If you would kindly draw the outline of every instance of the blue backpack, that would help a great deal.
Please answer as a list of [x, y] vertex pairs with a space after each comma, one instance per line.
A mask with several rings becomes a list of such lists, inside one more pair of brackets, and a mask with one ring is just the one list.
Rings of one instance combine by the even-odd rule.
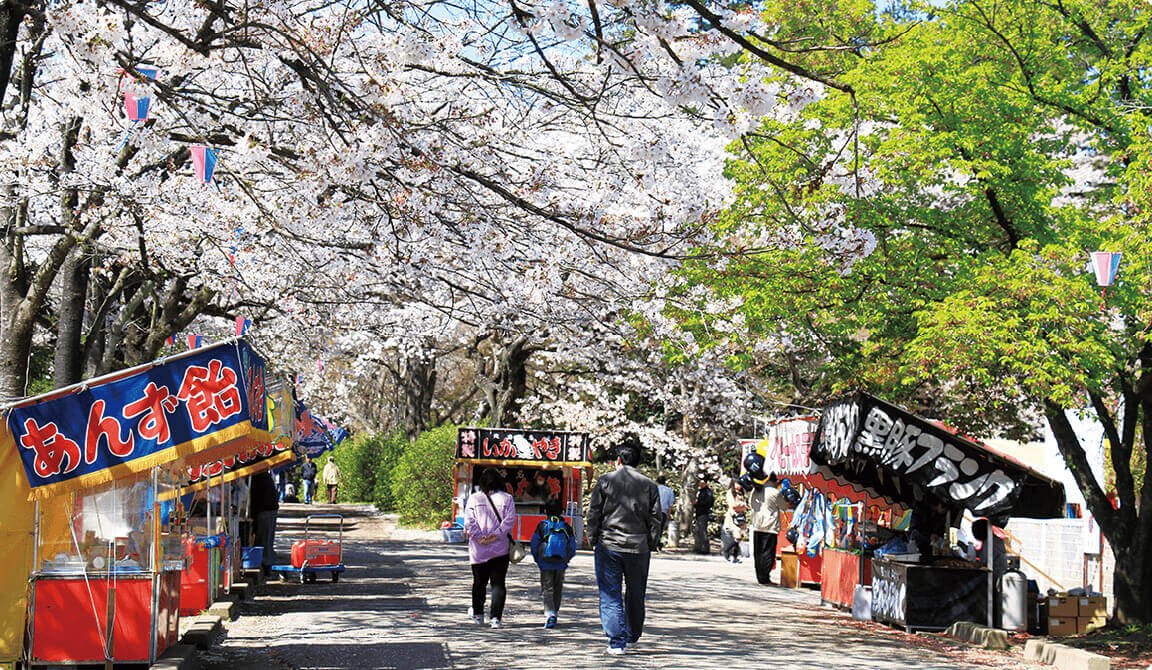
[[543, 530], [542, 555], [545, 559], [557, 561], [565, 561], [569, 559], [568, 550], [570, 534], [563, 519], [556, 517], [549, 517], [546, 521]]

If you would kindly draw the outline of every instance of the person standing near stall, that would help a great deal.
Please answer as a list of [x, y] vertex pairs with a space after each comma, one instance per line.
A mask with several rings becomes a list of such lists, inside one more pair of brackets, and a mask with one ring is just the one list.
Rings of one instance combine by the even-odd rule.
[[495, 468], [487, 468], [481, 472], [478, 482], [479, 490], [471, 494], [466, 503], [464, 528], [469, 544], [469, 558], [473, 575], [472, 594], [472, 604], [469, 608], [469, 616], [477, 623], [483, 623], [484, 604], [488, 583], [492, 585], [490, 624], [492, 628], [500, 628], [506, 596], [505, 580], [509, 564], [509, 535], [517, 522], [514, 498], [504, 490], [503, 478]]
[[335, 461], [333, 456], [329, 454], [323, 473], [323, 480], [327, 488], [328, 498], [329, 504], [336, 504], [337, 500], [337, 489], [342, 480], [339, 468]]
[[740, 543], [743, 539], [747, 507], [744, 497], [744, 490], [734, 478], [726, 494], [727, 507], [722, 526], [721, 541], [721, 553], [726, 561], [730, 560], [734, 563], [740, 563]]
[[771, 573], [774, 568], [777, 541], [780, 525], [780, 512], [788, 509], [789, 505], [778, 488], [776, 474], [772, 473], [765, 484], [752, 492], [749, 503], [750, 515], [749, 525], [752, 531], [752, 551], [758, 584], [771, 586], [776, 584], [771, 580]]
[[279, 505], [279, 493], [271, 474], [265, 471], [251, 476], [250, 493], [250, 511], [254, 524], [255, 539], [253, 545], [262, 547], [261, 565], [264, 576], [271, 575], [271, 566], [275, 563], [274, 548], [275, 531]]
[[694, 506], [694, 553], [706, 555], [710, 554], [710, 540], [708, 534], [708, 527], [711, 517], [711, 513], [715, 498], [708, 486], [708, 480], [703, 476], [698, 480], [699, 488]]
[[660, 475], [656, 479], [659, 497], [663, 518], [658, 546], [658, 549], [663, 549], [665, 533], [668, 527], [674, 507], [675, 499], [675, 494], [672, 488], [667, 485], [667, 479], [664, 475]]
[[310, 456], [305, 456], [305, 462], [301, 467], [301, 475], [304, 500], [305, 504], [312, 504], [315, 487], [315, 481], [318, 469]]
[[662, 517], [657, 484], [635, 469], [640, 461], [640, 451], [632, 445], [622, 445], [617, 450], [616, 470], [600, 477], [593, 488], [586, 517], [587, 537], [593, 547], [602, 627], [609, 638], [608, 654], [623, 655], [627, 646], [636, 644], [641, 636], [645, 619], [645, 597], [651, 552], [657, 545]]

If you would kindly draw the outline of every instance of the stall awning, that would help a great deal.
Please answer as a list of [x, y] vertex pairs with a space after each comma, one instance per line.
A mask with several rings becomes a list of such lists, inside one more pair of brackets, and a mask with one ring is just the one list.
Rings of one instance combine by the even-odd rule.
[[480, 464], [548, 467], [555, 466], [591, 467], [590, 440], [587, 433], [580, 432], [494, 428], [461, 427], [458, 431], [458, 439], [455, 456], [458, 461]]
[[859, 392], [833, 402], [823, 411], [816, 439], [811, 451], [811, 459], [840, 478], [860, 484], [911, 507], [921, 500], [934, 499], [955, 510], [966, 509], [976, 515], [998, 520], [1011, 516], [1038, 518], [1059, 518], [1064, 514], [1064, 490], [1062, 484], [1041, 474], [1012, 458], [866, 393]]
[[5, 419], [19, 453], [33, 498], [42, 499], [51, 495], [94, 486], [144, 471], [151, 467], [214, 448], [221, 459], [247, 446], [246, 439], [270, 441], [276, 437], [268, 433], [264, 359], [244, 340], [230, 340], [22, 401], [4, 409]]

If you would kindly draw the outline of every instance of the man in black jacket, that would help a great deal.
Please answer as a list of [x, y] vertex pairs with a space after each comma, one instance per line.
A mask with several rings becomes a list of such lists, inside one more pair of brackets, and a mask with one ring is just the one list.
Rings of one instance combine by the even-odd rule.
[[270, 472], [265, 471], [250, 477], [250, 513], [254, 523], [255, 538], [252, 545], [262, 547], [262, 572], [266, 577], [271, 573], [270, 567], [274, 564], [274, 540], [276, 523], [278, 512], [278, 490]]
[[640, 450], [630, 445], [619, 447], [615, 471], [601, 476], [592, 491], [586, 521], [588, 540], [594, 549], [595, 567], [598, 586], [602, 627], [609, 638], [609, 653], [615, 655], [624, 654], [626, 646], [635, 644], [642, 634], [645, 617], [645, 597], [651, 550], [657, 547], [662, 523], [662, 513], [657, 485], [634, 467], [640, 463]]
[[714, 495], [709, 488], [707, 479], [701, 477], [699, 481], [699, 490], [694, 505], [694, 552], [700, 554], [710, 554], [710, 541], [708, 533], [708, 525], [715, 500]]
[[315, 482], [317, 475], [318, 469], [316, 465], [312, 460], [310, 456], [305, 456], [305, 462], [301, 467], [301, 478], [303, 487], [304, 501], [307, 504], [312, 504], [315, 491]]

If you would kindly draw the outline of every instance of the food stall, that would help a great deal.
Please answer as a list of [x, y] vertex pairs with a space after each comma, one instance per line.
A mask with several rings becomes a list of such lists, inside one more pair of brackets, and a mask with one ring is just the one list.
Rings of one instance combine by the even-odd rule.
[[18, 453], [25, 478], [24, 490], [33, 503], [30, 559], [23, 566], [27, 590], [23, 658], [25, 664], [150, 663], [176, 641], [187, 516], [179, 495], [188, 458], [238, 442], [266, 428], [263, 361], [244, 340], [228, 340], [5, 406], [5, 431], [11, 436], [0, 443]]
[[[940, 518], [958, 520], [965, 510], [1002, 526], [1006, 517], [1058, 518], [1064, 513], [1063, 485], [980, 443], [861, 391], [832, 402], [823, 412], [810, 457], [820, 473], [863, 487], [868, 492], [894, 500], [912, 510], [911, 536], [934, 520], [922, 510], [936, 510]], [[932, 548], [928, 551], [906, 551], [872, 558], [872, 619], [912, 630], [941, 630], [960, 620], [992, 623], [994, 588], [991, 566], [956, 556], [947, 533], [926, 537], [916, 546]], [[985, 542], [993, 541], [990, 529]]]
[[249, 541], [241, 528], [248, 511], [248, 497], [245, 477], [290, 463], [297, 457], [292, 448], [291, 389], [286, 380], [269, 375], [267, 381], [267, 431], [255, 431], [240, 442], [229, 443], [228, 448], [244, 450], [222, 458], [218, 448], [187, 459], [181, 506], [189, 511], [187, 525], [189, 536], [184, 542], [188, 563], [182, 577], [180, 609], [182, 615], [191, 615], [207, 609], [221, 592], [229, 593], [234, 582], [240, 581], [242, 566], [240, 551]]
[[513, 536], [523, 541], [530, 540], [537, 524], [545, 518], [543, 507], [548, 498], [560, 498], [565, 511], [564, 517], [572, 525], [578, 544], [583, 540], [582, 487], [591, 477], [590, 440], [586, 433], [574, 432], [462, 427], [459, 431], [453, 470], [454, 484], [453, 516], [462, 527], [464, 508], [468, 497], [473, 491], [473, 483], [485, 467], [497, 467], [503, 475], [507, 491], [515, 500], [517, 515]]
[[[810, 498], [820, 496], [837, 511], [841, 505], [852, 505], [855, 519], [866, 524], [888, 523], [900, 510], [900, 506], [890, 499], [871, 493], [863, 488], [817, 471], [810, 458], [810, 451], [819, 423], [818, 417], [805, 416], [768, 421], [766, 425], [765, 437], [741, 440], [741, 475], [745, 473], [744, 464], [748, 453], [756, 452], [763, 458], [763, 473], [773, 473]], [[792, 525], [795, 511], [781, 512], [781, 530], [777, 543], [777, 553], [783, 571], [795, 572], [794, 584], [820, 584], [822, 601], [841, 607], [851, 607], [855, 586], [870, 584], [870, 567], [867, 560], [861, 560], [861, 550], [852, 542], [847, 542], [841, 533], [830, 534], [832, 541], [826, 541], [823, 536], [809, 543], [806, 537], [798, 540], [801, 546], [795, 546], [785, 531]], [[787, 582], [782, 574], [781, 583]]]

